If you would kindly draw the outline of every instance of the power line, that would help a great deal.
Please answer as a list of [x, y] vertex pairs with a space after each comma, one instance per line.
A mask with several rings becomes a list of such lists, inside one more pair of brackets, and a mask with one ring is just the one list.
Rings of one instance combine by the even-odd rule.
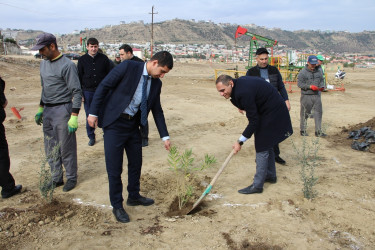
[[44, 13], [37, 11], [32, 10], [20, 7], [5, 3], [1, 3], [0, 1], [0, 4], [15, 8], [23, 10], [28, 12], [40, 14], [47, 14], [45, 13]]

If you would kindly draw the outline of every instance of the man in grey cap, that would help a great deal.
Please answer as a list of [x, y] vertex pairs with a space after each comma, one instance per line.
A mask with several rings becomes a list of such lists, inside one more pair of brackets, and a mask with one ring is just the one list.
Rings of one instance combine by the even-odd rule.
[[78, 115], [81, 106], [82, 94], [77, 69], [74, 63], [59, 52], [55, 36], [49, 33], [43, 33], [37, 36], [35, 45], [31, 50], [39, 50], [39, 53], [45, 58], [40, 65], [40, 73], [42, 90], [40, 104], [38, 111], [35, 117], [35, 122], [39, 125], [43, 124], [45, 152], [51, 169], [52, 181], [45, 187], [49, 189], [64, 185], [62, 164], [65, 168], [67, 181], [63, 188], [63, 192], [68, 192], [76, 186], [77, 180], [77, 147], [75, 131], [78, 129]]
[[322, 105], [320, 91], [324, 91], [324, 79], [322, 73], [315, 68], [318, 64], [318, 58], [312, 54], [308, 59], [306, 66], [299, 72], [298, 77], [298, 87], [301, 88], [301, 96], [300, 100], [301, 104], [300, 115], [300, 134], [303, 136], [308, 136], [307, 131], [306, 133], [307, 119], [313, 110], [314, 111], [315, 131], [315, 136], [320, 137], [324, 137], [327, 135], [322, 132], [321, 124], [322, 120]]
[[118, 53], [115, 54], [115, 59], [113, 61], [114, 66], [116, 66], [121, 63], [121, 61], [120, 54]]

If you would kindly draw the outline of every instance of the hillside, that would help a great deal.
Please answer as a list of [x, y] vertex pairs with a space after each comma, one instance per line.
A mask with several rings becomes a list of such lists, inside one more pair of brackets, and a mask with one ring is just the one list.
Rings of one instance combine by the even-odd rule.
[[[314, 50], [329, 53], [368, 53], [373, 54], [375, 50], [375, 31], [367, 31], [358, 33], [340, 32], [302, 31], [289, 31], [278, 29], [269, 29], [253, 25], [240, 25], [247, 28], [249, 32], [277, 40], [280, 44], [285, 45], [289, 48], [299, 50]], [[195, 22], [177, 19], [167, 21], [154, 23], [154, 43], [177, 43], [202, 44], [209, 43], [234, 45], [234, 35], [238, 24], [229, 24], [223, 25], [206, 22]], [[144, 24], [141, 22], [133, 22], [133, 23], [109, 26], [103, 28], [81, 31], [80, 35], [62, 35], [62, 43], [74, 44], [78, 42], [80, 37], [96, 37], [99, 41], [109, 43], [143, 43], [151, 41], [151, 24]], [[28, 39], [33, 34], [35, 38], [35, 33], [29, 32], [19, 32], [18, 40]], [[238, 45], [247, 45], [251, 37], [243, 36], [238, 39]]]

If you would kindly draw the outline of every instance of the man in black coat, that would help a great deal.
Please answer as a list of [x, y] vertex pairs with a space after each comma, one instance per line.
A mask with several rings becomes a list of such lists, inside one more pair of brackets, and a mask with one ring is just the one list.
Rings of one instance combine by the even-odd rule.
[[[102, 53], [99, 53], [99, 41], [95, 38], [89, 38], [87, 41], [87, 53], [79, 58], [77, 65], [78, 73], [82, 91], [84, 102], [84, 108], [86, 113], [86, 117], [88, 116], [91, 103], [96, 89], [101, 82], [112, 69], [113, 65], [111, 61], [107, 56]], [[86, 122], [86, 127], [87, 135], [89, 139], [88, 145], [92, 146], [96, 143], [95, 128], [90, 127]]]
[[[256, 52], [256, 57], [257, 65], [251, 68], [247, 71], [246, 76], [256, 76], [261, 77], [275, 87], [284, 100], [289, 111], [290, 109], [290, 104], [285, 86], [283, 82], [282, 77], [278, 69], [273, 66], [268, 64], [269, 56], [268, 58], [269, 51], [265, 48], [259, 48]], [[274, 147], [275, 159], [276, 162], [283, 165], [286, 164], [285, 160], [280, 157], [280, 151], [279, 146], [277, 143]]]
[[256, 77], [246, 76], [234, 79], [227, 75], [220, 75], [216, 81], [216, 87], [221, 96], [231, 100], [232, 104], [238, 108], [246, 112], [246, 116], [249, 122], [248, 125], [238, 140], [233, 146], [235, 153], [240, 152], [242, 144], [254, 134], [255, 136], [256, 162], [256, 173], [254, 177], [253, 184], [237, 192], [245, 194], [259, 193], [263, 192], [263, 188], [264, 182], [276, 183], [277, 180], [273, 147], [276, 144], [284, 140], [293, 133], [290, 116], [286, 105], [283, 99], [274, 87], [266, 83], [262, 78]]
[[1, 194], [2, 198], [8, 198], [21, 192], [22, 185], [15, 185], [15, 181], [13, 177], [9, 172], [10, 168], [10, 164], [9, 151], [5, 133], [5, 129], [3, 125], [3, 120], [4, 122], [6, 116], [5, 109], [8, 103], [8, 102], [4, 94], [5, 85], [5, 81], [0, 77], [0, 106], [1, 104], [0, 111], [0, 185], [2, 188]]

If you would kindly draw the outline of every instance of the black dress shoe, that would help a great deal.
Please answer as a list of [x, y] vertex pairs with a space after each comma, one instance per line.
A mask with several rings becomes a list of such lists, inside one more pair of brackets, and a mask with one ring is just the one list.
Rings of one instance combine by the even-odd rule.
[[280, 163], [278, 164], [285, 165], [286, 164], [285, 160], [283, 160], [280, 156], [276, 156], [275, 158], [275, 162]]
[[262, 193], [263, 192], [263, 188], [255, 188], [253, 185], [253, 184], [243, 189], [238, 190], [239, 193], [244, 194]]
[[273, 184], [277, 182], [277, 177], [268, 177], [270, 178], [266, 178], [264, 182], [272, 183]]
[[116, 220], [122, 223], [126, 223], [130, 222], [129, 216], [128, 215], [124, 209], [125, 208], [121, 208], [117, 209], [113, 208], [113, 213], [115, 216]]
[[15, 195], [20, 193], [22, 189], [22, 185], [17, 185], [12, 188], [14, 189], [10, 189], [12, 190], [6, 192], [2, 192], [2, 198], [9, 198]]
[[143, 138], [142, 141], [142, 147], [144, 147], [148, 146], [148, 139]]
[[137, 205], [148, 206], [154, 204], [154, 200], [150, 198], [145, 198], [147, 197], [140, 196], [139, 198], [135, 199], [128, 198], [126, 204], [129, 206], [139, 206]]
[[93, 146], [95, 143], [96, 142], [95, 139], [90, 139], [88, 143], [89, 146]]

